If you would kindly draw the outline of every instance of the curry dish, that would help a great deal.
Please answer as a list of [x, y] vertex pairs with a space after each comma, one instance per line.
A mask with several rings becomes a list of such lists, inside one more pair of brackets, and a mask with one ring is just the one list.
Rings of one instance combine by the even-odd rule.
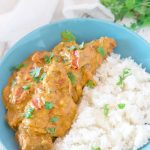
[[105, 37], [95, 40], [85, 44], [83, 42], [79, 45], [76, 43], [74, 35], [68, 31], [64, 31], [62, 34], [62, 41], [51, 51], [37, 51], [33, 54], [21, 64], [16, 67], [15, 66], [15, 70], [9, 79], [7, 84], [3, 91], [3, 99], [5, 106], [7, 110], [6, 118], [10, 127], [16, 131], [16, 137], [19, 143], [21, 150], [49, 150], [51, 149], [56, 138], [64, 136], [71, 126], [76, 114], [77, 109], [77, 105], [82, 95], [83, 86], [87, 85], [92, 87], [96, 84], [92, 77], [96, 70], [96, 69], [103, 61], [116, 45], [116, 43], [113, 39]]

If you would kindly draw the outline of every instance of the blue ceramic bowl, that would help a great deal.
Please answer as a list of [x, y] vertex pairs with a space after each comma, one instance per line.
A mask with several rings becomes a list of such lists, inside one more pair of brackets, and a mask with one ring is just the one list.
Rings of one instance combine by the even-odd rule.
[[[18, 42], [9, 50], [0, 63], [0, 141], [4, 146], [8, 150], [17, 150], [18, 148], [17, 142], [15, 141], [14, 132], [10, 129], [5, 121], [5, 109], [2, 102], [2, 89], [6, 84], [9, 76], [11, 75], [10, 68], [11, 67], [21, 63], [25, 59], [36, 50], [42, 50], [46, 49], [48, 50], [54, 47], [60, 40], [60, 33], [65, 30], [69, 30], [73, 32], [77, 38], [77, 42], [88, 41], [98, 38], [101, 36], [106, 36], [111, 37], [117, 40], [117, 47], [114, 52], [121, 54], [122, 57], [126, 57], [130, 56], [138, 63], [142, 63], [148, 72], [150, 72], [150, 45], [137, 35], [129, 30], [121, 26], [111, 23], [99, 20], [91, 19], [72, 19], [70, 20], [65, 20], [55, 23], [46, 25], [32, 32], [26, 36]], [[144, 150], [150, 150], [150, 144], [148, 144], [140, 149]]]

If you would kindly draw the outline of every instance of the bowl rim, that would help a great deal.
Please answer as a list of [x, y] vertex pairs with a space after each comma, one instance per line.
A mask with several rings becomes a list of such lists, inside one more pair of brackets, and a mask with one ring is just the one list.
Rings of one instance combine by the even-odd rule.
[[[50, 27], [54, 25], [64, 24], [70, 22], [84, 22], [88, 21], [89, 22], [93, 22], [101, 24], [105, 24], [112, 27], [118, 28], [118, 30], [123, 31], [134, 37], [134, 38], [139, 40], [144, 43], [144, 44], [150, 48], [150, 43], [149, 43], [145, 40], [139, 35], [135, 32], [119, 24], [112, 22], [101, 19], [85, 18], [74, 18], [70, 19], [64, 19], [51, 23], [46, 24], [37, 28], [30, 32], [25, 35], [13, 44], [13, 46], [11, 46], [0, 60], [0, 67], [1, 67], [6, 59], [13, 53], [14, 53], [17, 46], [27, 39], [28, 39], [28, 37], [33, 35], [40, 30], [44, 30], [42, 29]], [[0, 143], [1, 145], [1, 141], [0, 139]]]
[[92, 22], [101, 23], [109, 25], [113, 27], [117, 27], [117, 28], [126, 32], [131, 35], [140, 40], [148, 46], [150, 47], [150, 43], [144, 39], [139, 35], [135, 32], [119, 24], [109, 21], [103, 20], [103, 19], [87, 18], [72, 18], [70, 19], [62, 19], [58, 21], [46, 24], [37, 28], [30, 32], [25, 35], [13, 44], [13, 46], [11, 46], [0, 60], [0, 66], [2, 65], [4, 60], [12, 54], [10, 53], [13, 53], [16, 47], [30, 36], [32, 36], [32, 34], [38, 32], [38, 31], [50, 26], [54, 25], [63, 24], [61, 23], [65, 24], [67, 22], [72, 22], [76, 21], [81, 22], [87, 21]]

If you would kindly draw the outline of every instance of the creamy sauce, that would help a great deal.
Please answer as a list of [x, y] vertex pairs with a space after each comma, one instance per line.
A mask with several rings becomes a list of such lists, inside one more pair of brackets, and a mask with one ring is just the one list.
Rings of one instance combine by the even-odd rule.
[[14, 71], [12, 75], [9, 79], [7, 84], [3, 91], [3, 100], [7, 110], [6, 116], [8, 123], [12, 128], [16, 130], [16, 136], [19, 142], [21, 150], [44, 150], [51, 149], [53, 141], [55, 140], [55, 138], [64, 136], [70, 128], [73, 121], [75, 117], [78, 103], [82, 94], [82, 90], [88, 81], [92, 79], [93, 74], [95, 73], [96, 69], [103, 61], [116, 45], [115, 41], [113, 39], [104, 37], [86, 44], [80, 49], [79, 46], [76, 42], [62, 42], [57, 45], [51, 52], [47, 51], [38, 51], [34, 53], [26, 60], [21, 64], [24, 64], [18, 70]]

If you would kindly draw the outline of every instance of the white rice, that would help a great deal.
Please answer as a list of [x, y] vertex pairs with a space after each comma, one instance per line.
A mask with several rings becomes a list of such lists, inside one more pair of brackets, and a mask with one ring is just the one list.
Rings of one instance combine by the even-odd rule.
[[[76, 119], [67, 135], [63, 138], [58, 138], [55, 143], [53, 150], [92, 150], [92, 147], [99, 147], [103, 150], [135, 150], [141, 147], [147, 143], [150, 138], [150, 75], [130, 58], [120, 59], [120, 55], [114, 54], [110, 55], [101, 67], [97, 69], [96, 75], [94, 77], [98, 85], [93, 89], [86, 87], [84, 88], [83, 97], [81, 101]], [[121, 74], [124, 68], [131, 68], [132, 75], [128, 76], [125, 80], [125, 86], [122, 90], [116, 83], [120, 74]], [[108, 116], [104, 116], [104, 110], [103, 108], [105, 104], [108, 104], [109, 110]], [[119, 109], [117, 105], [120, 103], [125, 103], [125, 109]]]

